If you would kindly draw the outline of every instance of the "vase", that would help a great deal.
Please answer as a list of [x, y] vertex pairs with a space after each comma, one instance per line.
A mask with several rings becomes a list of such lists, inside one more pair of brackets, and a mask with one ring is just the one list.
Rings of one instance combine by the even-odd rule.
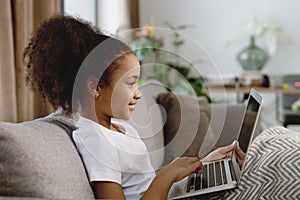
[[237, 56], [237, 60], [244, 70], [249, 71], [260, 71], [264, 66], [268, 59], [268, 54], [262, 49], [256, 46], [255, 42], [255, 38], [254, 36], [250, 36], [250, 42], [249, 46], [242, 50]]

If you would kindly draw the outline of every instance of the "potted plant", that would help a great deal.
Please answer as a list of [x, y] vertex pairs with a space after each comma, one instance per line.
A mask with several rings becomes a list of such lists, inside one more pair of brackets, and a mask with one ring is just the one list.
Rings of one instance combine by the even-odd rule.
[[[137, 57], [143, 65], [150, 64], [152, 65], [152, 74], [147, 76], [142, 76], [142, 82], [144, 83], [147, 81], [144, 79], [154, 79], [158, 80], [164, 84], [168, 90], [171, 90], [180, 93], [190, 94], [194, 94], [198, 96], [206, 96], [209, 102], [211, 102], [210, 98], [202, 91], [204, 78], [201, 76], [195, 77], [190, 75], [190, 69], [193, 65], [180, 56], [180, 49], [185, 43], [184, 39], [181, 38], [179, 30], [180, 31], [193, 26], [187, 25], [174, 26], [168, 22], [164, 24], [169, 28], [166, 36], [166, 32], [163, 36], [157, 34], [156, 26], [154, 28], [155, 22], [152, 21], [151, 26], [145, 25], [142, 29], [137, 32], [135, 41], [134, 39], [131, 44]], [[164, 48], [165, 46], [165, 37], [171, 37], [171, 45], [174, 51], [168, 51]], [[178, 75], [172, 76], [172, 72], [176, 71]], [[178, 79], [176, 83], [174, 83], [174, 79]]]

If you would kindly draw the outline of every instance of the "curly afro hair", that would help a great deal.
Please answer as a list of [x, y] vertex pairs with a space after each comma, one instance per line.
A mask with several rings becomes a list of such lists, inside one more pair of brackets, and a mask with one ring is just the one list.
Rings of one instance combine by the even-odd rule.
[[[53, 106], [54, 110], [61, 106], [67, 114], [77, 111], [78, 107], [74, 108], [74, 101], [72, 105], [72, 96], [75, 79], [83, 61], [90, 52], [98, 45], [110, 37], [103, 34], [89, 23], [75, 17], [60, 15], [56, 15], [43, 22], [33, 35], [28, 45], [24, 50], [23, 59], [27, 69], [26, 81], [32, 88], [40, 93], [44, 99], [48, 101]], [[97, 66], [93, 66], [93, 70], [87, 76], [92, 74], [96, 76], [101, 76], [99, 85], [108, 85], [110, 76], [112, 69], [105, 67], [106, 71], [98, 69], [99, 65]], [[130, 51], [129, 47], [120, 41], [113, 39], [123, 47], [111, 52], [117, 59], [116, 54], [120, 54], [125, 51]], [[107, 62], [110, 66], [119, 65], [116, 61], [112, 62]], [[75, 100], [80, 102], [82, 94], [78, 94]], [[105, 63], [105, 55], [103, 59], [100, 55], [101, 63]], [[107, 49], [108, 53], [112, 49]]]

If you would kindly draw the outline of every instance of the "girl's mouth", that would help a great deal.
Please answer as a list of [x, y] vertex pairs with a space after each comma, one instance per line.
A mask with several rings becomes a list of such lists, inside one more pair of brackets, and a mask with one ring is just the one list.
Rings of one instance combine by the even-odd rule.
[[130, 103], [128, 104], [130, 109], [134, 110], [135, 108], [136, 102], [132, 102], [134, 103]]

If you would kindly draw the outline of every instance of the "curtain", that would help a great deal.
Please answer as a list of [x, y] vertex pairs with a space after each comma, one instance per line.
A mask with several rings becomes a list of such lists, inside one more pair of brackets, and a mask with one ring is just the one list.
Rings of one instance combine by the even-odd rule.
[[51, 112], [50, 107], [45, 105], [41, 98], [38, 94], [34, 94], [28, 86], [26, 86], [25, 76], [26, 72], [25, 66], [23, 65], [22, 58], [23, 51], [29, 40], [33, 31], [43, 19], [48, 17], [56, 13], [61, 13], [61, 0], [1, 0], [0, 13], [0, 83], [0, 121], [19, 122], [29, 120], [43, 116]]
[[127, 9], [129, 14], [128, 18], [129, 16], [130, 26], [132, 28], [138, 28], [140, 27], [139, 20], [139, 1], [137, 0], [127, 0]]

